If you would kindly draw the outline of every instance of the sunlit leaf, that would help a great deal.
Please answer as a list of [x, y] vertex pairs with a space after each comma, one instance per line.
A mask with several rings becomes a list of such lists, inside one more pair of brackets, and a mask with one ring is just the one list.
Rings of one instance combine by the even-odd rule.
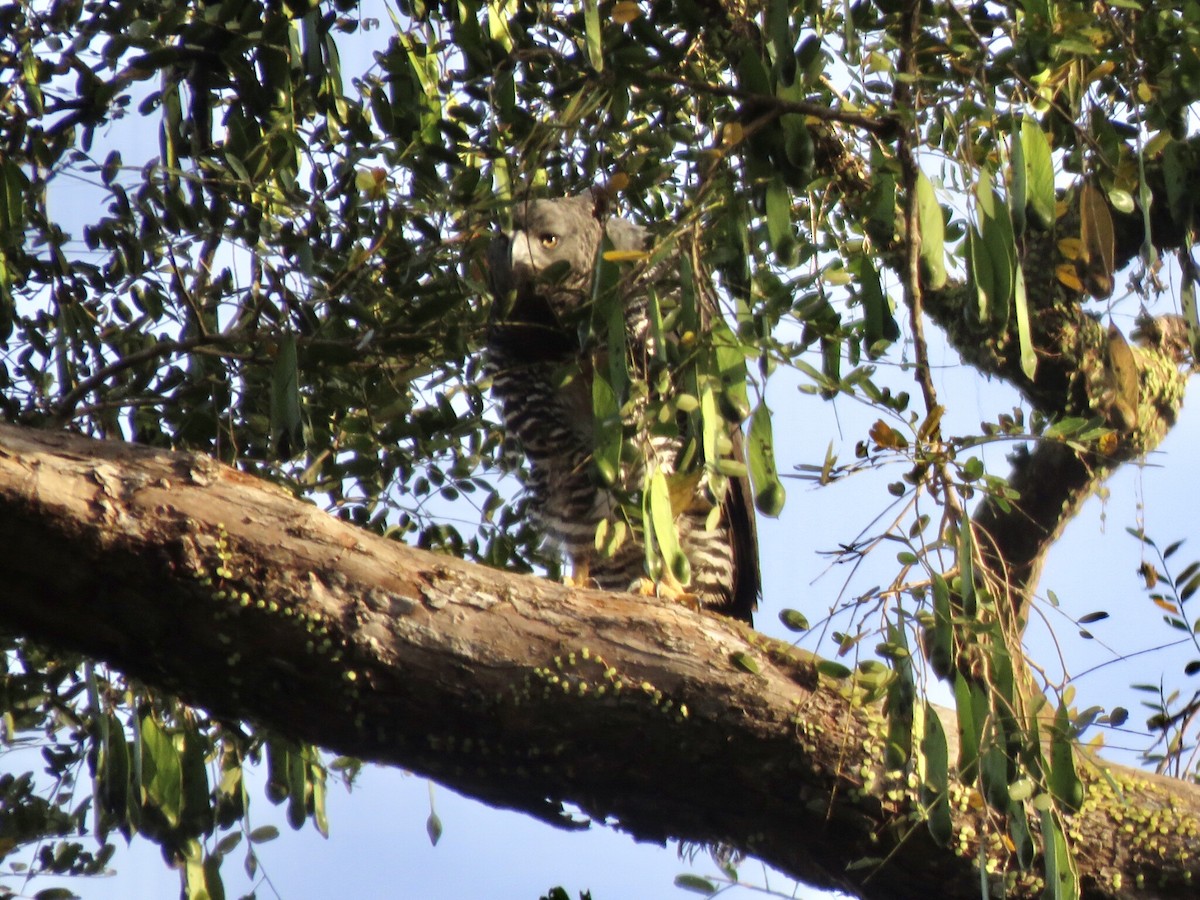
[[849, 668], [842, 664], [832, 660], [820, 660], [816, 666], [818, 673], [837, 680], [844, 680], [850, 677], [852, 672]]
[[1008, 199], [1008, 205], [1015, 235], [1019, 237], [1025, 233], [1026, 209], [1028, 201], [1028, 173], [1025, 157], [1023, 134], [1017, 133], [1012, 136], [1010, 143], [1011, 160]]
[[142, 718], [140, 731], [142, 748], [143, 770], [142, 783], [146, 802], [158, 810], [170, 825], [174, 826], [179, 823], [183, 805], [182, 770], [180, 756], [172, 738], [151, 715]]
[[980, 319], [991, 325], [994, 333], [1001, 334], [1008, 327], [1013, 301], [1017, 256], [1014, 233], [1007, 206], [988, 182], [980, 181], [976, 188], [977, 212], [980, 223], [980, 239], [975, 244], [975, 254], [986, 253], [989, 261], [991, 291], [988, 296], [986, 317]]
[[739, 651], [731, 654], [730, 658], [731, 662], [738, 668], [751, 674], [760, 674], [761, 670], [761, 666], [755, 658], [744, 652]]
[[1046, 887], [1044, 895], [1045, 900], [1078, 900], [1078, 885], [1074, 870], [1074, 863], [1064, 835], [1052, 810], [1046, 809], [1041, 811], [1041, 818]]
[[792, 631], [799, 632], [808, 630], [810, 626], [807, 617], [803, 615], [800, 611], [793, 609], [785, 609], [780, 611], [779, 616], [780, 620], [785, 627]]
[[1084, 790], [1083, 785], [1077, 774], [1074, 759], [1073, 732], [1068, 709], [1061, 703], [1056, 713], [1054, 725], [1051, 731], [1051, 744], [1049, 786], [1056, 800], [1063, 808], [1072, 812], [1078, 811], [1083, 802]]
[[602, 33], [598, 0], [583, 0], [585, 38], [588, 60], [594, 70], [601, 72], [604, 68], [604, 64], [602, 44]]
[[930, 289], [939, 290], [945, 285], [947, 279], [944, 242], [945, 236], [945, 226], [941, 207], [937, 200], [935, 188], [922, 171], [916, 178], [916, 197], [919, 225], [921, 232], [921, 260], [923, 274]]
[[671, 504], [669, 486], [661, 468], [654, 468], [648, 473], [644, 496], [644, 516], [653, 533], [654, 541], [657, 545], [658, 551], [672, 576], [681, 584], [687, 584], [690, 580], [690, 565], [680, 546], [674, 520], [674, 514]]
[[1014, 287], [1013, 302], [1017, 326], [1021, 371], [1031, 381], [1035, 380], [1037, 367], [1037, 356], [1033, 343], [1028, 305], [1028, 299], [1023, 268], [1019, 263], [1014, 270]]
[[1050, 146], [1046, 136], [1035, 120], [1025, 116], [1022, 120], [1020, 139], [1023, 154], [1027, 188], [1027, 205], [1041, 227], [1046, 230], [1054, 226], [1055, 219], [1055, 205], [1054, 172]]
[[775, 463], [770, 411], [765, 404], [760, 404], [752, 415], [748, 437], [747, 458], [749, 472], [754, 491], [755, 504], [759, 511], [768, 516], [778, 516], [785, 503], [786, 493], [778, 474]]
[[599, 373], [594, 373], [592, 384], [592, 411], [596, 425], [593, 430], [594, 448], [593, 458], [596, 469], [605, 483], [612, 484], [617, 480], [620, 469], [620, 454], [623, 435], [618, 397], [606, 378]]
[[991, 322], [992, 299], [995, 291], [993, 280], [991, 255], [988, 251], [982, 237], [972, 225], [967, 228], [966, 242], [968, 273], [976, 293], [976, 315], [980, 322]]
[[1083, 283], [1080, 279], [1075, 266], [1067, 264], [1061, 264], [1055, 268], [1055, 274], [1058, 281], [1067, 287], [1075, 291], [1082, 293], [1084, 289]]

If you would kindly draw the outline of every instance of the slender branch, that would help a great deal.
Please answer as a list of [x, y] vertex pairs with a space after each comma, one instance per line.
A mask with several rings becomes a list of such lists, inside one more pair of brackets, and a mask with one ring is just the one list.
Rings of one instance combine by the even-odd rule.
[[854, 110], [848, 110], [814, 102], [790, 100], [733, 86], [693, 80], [660, 72], [651, 71], [644, 74], [644, 78], [651, 82], [684, 88], [693, 92], [744, 100], [749, 105], [758, 110], [772, 110], [777, 114], [794, 113], [832, 123], [836, 123], [861, 129], [885, 139], [893, 138], [901, 131], [901, 118], [894, 116], [873, 116]]
[[56, 403], [51, 413], [51, 421], [55, 424], [62, 425], [73, 417], [79, 402], [89, 393], [103, 386], [109, 379], [123, 371], [153, 360], [179, 353], [184, 353], [232, 340], [229, 336], [202, 336], [190, 339], [158, 341], [150, 346], [126, 354], [114, 362], [102, 368], [77, 384]]

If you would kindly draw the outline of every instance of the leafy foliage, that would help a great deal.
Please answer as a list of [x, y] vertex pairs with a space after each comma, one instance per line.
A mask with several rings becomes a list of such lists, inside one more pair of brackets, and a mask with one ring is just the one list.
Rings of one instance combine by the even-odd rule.
[[[1095, 460], [1098, 476], [1152, 446], [1135, 357], [1123, 335], [1105, 336], [1081, 305], [1113, 294], [1117, 272], [1136, 257], [1141, 302], [1154, 303], [1164, 249], [1180, 251], [1184, 308], [1194, 341], [1196, 151], [1186, 118], [1200, 91], [1200, 11], [1121, 2], [1102, 9], [1074, 0], [973, 4], [763, 2], [748, 12], [704, 2], [542, 4], [521, 0], [404, 1], [383, 20], [347, 1], [77, 1], [0, 5], [0, 296], [0, 408], [6, 420], [205, 452], [287, 486], [361, 526], [491, 565], [556, 574], [558, 565], [524, 515], [516, 464], [490, 412], [478, 354], [489, 314], [481, 262], [489, 232], [528, 189], [562, 193], [602, 181], [666, 244], [697, 222], [727, 316], [698, 337], [692, 410], [749, 419], [749, 466], [760, 511], [776, 515], [784, 504], [764, 383], [782, 365], [800, 372], [807, 393], [860, 400], [879, 413], [849, 464], [830, 454], [800, 471], [823, 483], [896, 461], [906, 472], [888, 487], [898, 510], [878, 532], [844, 544], [843, 560], [888, 542], [902, 545], [894, 581], [859, 597], [837, 642], [845, 655], [874, 633], [889, 667], [825, 662], [823, 671], [889, 703], [889, 758], [924, 769], [923, 814], [943, 844], [951, 767], [1008, 820], [1019, 865], [1031, 865], [1035, 830], [1056, 897], [1076, 886], [1062, 818], [1079, 800], [1070, 749], [1087, 720], [1029, 693], [1019, 635], [1034, 585], [1014, 583], [967, 507], [976, 500], [993, 522], [1023, 498], [970, 452], [985, 442], [1023, 441]], [[324, 829], [325, 766], [313, 750], [207, 717], [158, 692], [10, 637], [5, 648], [5, 731], [42, 744], [53, 785], [8, 777], [0, 843], [6, 852], [47, 840], [31, 865], [44, 872], [98, 872], [108, 860], [66, 837], [81, 830], [151, 837], [181, 866], [188, 891], [219, 896], [219, 866], [246, 834], [248, 847], [271, 836], [248, 828], [242, 764], [266, 753], [271, 800], [287, 803], [288, 823]], [[1015, 384], [1030, 405], [966, 437], [942, 434], [943, 408], [929, 376], [927, 321], [937, 321], [968, 364]], [[921, 711], [916, 646], [955, 691], [962, 750], [952, 761], [936, 718]], [[895, 364], [913, 365], [922, 409], [894, 382]], [[1176, 742], [1196, 703], [1170, 716], [1162, 697], [1162, 730]], [[1169, 583], [1180, 607], [1196, 586], [1191, 567]], [[670, 510], [668, 484], [650, 483], [648, 512]], [[89, 803], [62, 800], [90, 780], [96, 819], [85, 824]], [[1083, 349], [1055, 342], [1074, 328]], [[655, 526], [669, 559], [671, 527]], [[1048, 757], [1037, 729], [1050, 719]]]

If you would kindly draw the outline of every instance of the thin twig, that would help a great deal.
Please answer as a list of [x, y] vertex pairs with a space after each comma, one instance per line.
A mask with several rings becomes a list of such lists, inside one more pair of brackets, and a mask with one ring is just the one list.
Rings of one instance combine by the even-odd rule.
[[896, 136], [901, 127], [899, 118], [894, 116], [876, 117], [857, 111], [833, 107], [813, 102], [789, 100], [732, 86], [693, 80], [662, 73], [647, 72], [643, 76], [647, 81], [685, 88], [690, 91], [751, 101], [756, 107], [773, 110], [776, 114], [793, 113], [808, 116], [824, 121], [838, 123], [859, 128], [882, 137]]

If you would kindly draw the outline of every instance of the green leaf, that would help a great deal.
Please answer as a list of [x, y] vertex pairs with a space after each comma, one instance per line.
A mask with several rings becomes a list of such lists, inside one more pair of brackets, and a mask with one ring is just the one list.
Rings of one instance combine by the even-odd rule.
[[778, 476], [774, 457], [771, 418], [771, 414], [765, 403], [760, 403], [752, 415], [748, 437], [748, 467], [754, 491], [755, 505], [762, 514], [773, 517], [778, 516], [784, 506], [786, 492]]
[[981, 181], [976, 187], [977, 205], [980, 222], [983, 247], [989, 258], [992, 291], [989, 297], [988, 317], [985, 321], [991, 325], [994, 334], [1002, 334], [1007, 328], [1011, 313], [1017, 255], [1013, 230], [1007, 207], [1002, 201], [999, 195], [991, 186]]
[[603, 72], [604, 64], [602, 44], [602, 35], [599, 6], [598, 0], [583, 0], [586, 47], [589, 61], [593, 69], [597, 72]]
[[731, 654], [730, 659], [734, 666], [751, 674], [760, 674], [761, 670], [761, 666], [755, 658], [744, 652], [739, 651]]
[[1014, 283], [1013, 302], [1017, 327], [1020, 356], [1020, 363], [1023, 374], [1031, 381], [1035, 379], [1037, 367], [1037, 357], [1033, 344], [1028, 306], [1028, 299], [1022, 267], [1018, 261], [1014, 271]]
[[1035, 121], [1027, 117], [1022, 120], [1020, 141], [1026, 175], [1028, 207], [1043, 230], [1052, 228], [1055, 222], [1055, 206], [1054, 171], [1051, 149], [1046, 135]]
[[272, 372], [270, 406], [272, 439], [277, 454], [283, 458], [290, 458], [303, 448], [303, 434], [296, 338], [294, 332], [288, 331], [281, 336], [278, 351]]
[[619, 410], [619, 400], [616, 393], [601, 372], [593, 372], [592, 392], [594, 463], [601, 478], [606, 484], [615, 484], [620, 472], [620, 459], [623, 431]]
[[393, 137], [398, 136], [396, 125], [392, 110], [392, 106], [388, 96], [382, 86], [376, 84], [370, 94], [370, 107], [376, 123], [382, 132]]
[[780, 621], [788, 629], [795, 632], [800, 632], [807, 631], [810, 626], [808, 620], [800, 611], [793, 609], [782, 609], [779, 614]]
[[329, 826], [326, 807], [326, 780], [324, 768], [319, 761], [311, 761], [309, 765], [309, 773], [311, 796], [311, 816], [315, 829], [324, 837], [329, 837]]
[[196, 848], [196, 852], [184, 852], [184, 890], [182, 895], [185, 900], [211, 900], [208, 892], [207, 881], [207, 875], [202, 854], [200, 853], [198, 844], [194, 841], [189, 843]]
[[[644, 519], [651, 529], [662, 560], [679, 583], [685, 585], [690, 581], [690, 565], [679, 544], [667, 480], [662, 470], [656, 467], [648, 471], [644, 497]], [[651, 542], [647, 540], [647, 554], [652, 553]], [[657, 567], [651, 566], [652, 571]]]
[[25, 205], [25, 192], [29, 183], [27, 178], [17, 163], [7, 159], [0, 159], [0, 242], [7, 242], [8, 236], [4, 232], [18, 232], [23, 230], [26, 212]]
[[785, 55], [790, 62], [794, 60], [793, 52], [794, 42], [792, 38], [790, 25], [791, 7], [789, 0], [769, 0], [766, 10], [767, 35], [777, 61]]
[[131, 794], [131, 754], [122, 723], [115, 715], [110, 714], [105, 717], [107, 723], [101, 748], [101, 758], [96, 777], [96, 793], [102, 807], [122, 831], [127, 834], [136, 829], [137, 804]]
[[1042, 809], [1041, 819], [1046, 886], [1043, 895], [1043, 900], [1077, 900], [1079, 893], [1078, 883], [1074, 871], [1074, 862], [1059, 824], [1057, 817], [1052, 809]]
[[823, 675], [836, 680], [844, 680], [850, 677], [852, 672], [849, 668], [844, 665], [831, 660], [822, 660], [817, 663], [816, 668], [819, 674]]
[[1024, 142], [1022, 135], [1018, 133], [1013, 135], [1010, 142], [1011, 150], [1011, 175], [1009, 186], [1008, 206], [1015, 234], [1019, 236], [1024, 235], [1026, 220], [1028, 173], [1025, 161]]
[[155, 719], [148, 715], [141, 720], [141, 739], [143, 759], [143, 773], [142, 784], [146, 802], [160, 812], [172, 828], [179, 825], [183, 802], [181, 761], [179, 753], [170, 734], [164, 731]]
[[209, 855], [204, 860], [202, 866], [205, 890], [209, 900], [225, 900], [226, 894], [220, 872], [221, 857], [217, 855]]
[[966, 235], [966, 246], [969, 278], [975, 289], [977, 301], [975, 312], [979, 321], [984, 323], [991, 322], [992, 297], [995, 291], [992, 269], [991, 256], [987, 249], [982, 237], [974, 226], [969, 226]]
[[304, 749], [297, 748], [287, 755], [288, 801], [286, 815], [289, 825], [295, 830], [302, 828], [307, 817], [309, 797], [309, 771]]
[[202, 828], [212, 821], [213, 817], [207, 765], [205, 759], [207, 744], [201, 736], [192, 732], [185, 732], [183, 736], [183, 750], [180, 758], [183, 798], [183, 803], [181, 816], [185, 824], [196, 823], [197, 827]]
[[895, 178], [892, 174], [880, 171], [876, 176], [867, 196], [868, 210], [868, 217], [866, 225], [867, 233], [878, 243], [886, 246], [891, 244], [895, 237], [896, 203], [896, 189]]
[[435, 812], [431, 811], [426, 822], [426, 831], [432, 846], [437, 845], [443, 832], [443, 826], [439, 816]]
[[721, 316], [715, 316], [709, 326], [721, 388], [720, 401], [725, 415], [730, 421], [739, 422], [745, 419], [751, 412], [747, 383], [746, 349]]
[[921, 241], [920, 254], [923, 274], [928, 287], [934, 290], [938, 290], [944, 287], [947, 279], [944, 244], [945, 236], [945, 226], [941, 207], [937, 200], [934, 187], [924, 173], [919, 172], [916, 181], [916, 199]]
[[675, 886], [688, 891], [701, 894], [708, 896], [715, 895], [718, 890], [717, 886], [712, 882], [702, 877], [690, 874], [683, 874], [676, 876], [674, 882]]
[[785, 159], [791, 166], [785, 168], [785, 179], [793, 188], [803, 188], [811, 178], [815, 159], [815, 145], [810, 131], [801, 115], [789, 113], [781, 116], [779, 122], [783, 134]]
[[608, 372], [612, 388], [620, 395], [624, 393], [628, 380], [626, 361], [625, 323], [623, 301], [620, 289], [621, 271], [619, 262], [609, 257], [612, 250], [629, 248], [616, 248], [607, 233], [597, 251], [591, 288], [591, 335], [604, 341], [608, 351]]
[[1189, 227], [1194, 205], [1194, 199], [1190, 188], [1191, 154], [1190, 146], [1183, 141], [1173, 140], [1164, 148], [1162, 155], [1162, 170], [1165, 186], [1168, 209], [1174, 222], [1181, 227]]
[[977, 614], [976, 599], [974, 579], [974, 543], [969, 516], [964, 509], [959, 529], [958, 544], [958, 562], [960, 573], [960, 579], [959, 590], [961, 594], [960, 601], [963, 615], [973, 620]]
[[1191, 339], [1193, 356], [1197, 356], [1196, 335], [1200, 333], [1200, 306], [1197, 302], [1196, 291], [1196, 283], [1192, 278], [1188, 278], [1181, 287], [1180, 294], [1181, 310], [1188, 327]]
[[1080, 234], [1081, 248], [1077, 266], [1081, 280], [1089, 293], [1101, 300], [1112, 294], [1115, 268], [1115, 240], [1114, 227], [1107, 200], [1098, 188], [1088, 181], [1081, 186], [1079, 193]]
[[1110, 188], [1106, 193], [1107, 198], [1109, 203], [1113, 209], [1125, 215], [1130, 215], [1135, 211], [1136, 205], [1132, 195], [1127, 191], [1117, 188]]
[[916, 693], [911, 653], [908, 646], [906, 629], [889, 623], [887, 637], [895, 676], [887, 685], [887, 696], [888, 736], [886, 750], [888, 768], [900, 769], [908, 764], [912, 748], [914, 717], [914, 705]]
[[949, 846], [953, 836], [953, 826], [949, 804], [949, 762], [948, 745], [945, 733], [936, 710], [927, 703], [924, 710], [925, 732], [922, 741], [922, 752], [924, 764], [924, 777], [922, 787], [923, 802], [927, 805], [928, 825], [933, 841], [940, 846]]
[[943, 576], [935, 572], [931, 577], [934, 615], [929, 650], [930, 663], [936, 673], [943, 678], [948, 677], [954, 670], [955, 665], [950, 590]]
[[1025, 804], [1014, 800], [1009, 807], [1008, 816], [1009, 833], [1017, 852], [1018, 863], [1023, 870], [1027, 870], [1033, 865], [1036, 855], [1034, 840], [1030, 828]]
[[1064, 417], [1047, 427], [1043, 433], [1043, 438], [1060, 438], [1065, 439], [1076, 435], [1089, 425], [1089, 420], [1079, 417]]
[[287, 798], [291, 787], [289, 778], [291, 750], [289, 745], [281, 740], [269, 740], [267, 744], [267, 776], [266, 793], [269, 800], [275, 805]]
[[891, 305], [883, 291], [878, 272], [870, 261], [864, 258], [861, 265], [859, 284], [860, 295], [864, 310], [864, 334], [869, 355], [876, 356], [882, 351], [876, 345], [883, 341], [893, 342], [900, 337], [899, 327], [892, 313]]
[[1008, 792], [1010, 765], [1003, 746], [999, 742], [1000, 738], [993, 734], [992, 738], [982, 752], [980, 772], [980, 779], [984, 796], [989, 804], [995, 809], [1006, 809], [1011, 802]]
[[976, 715], [976, 699], [977, 687], [968, 682], [962, 672], [956, 672], [954, 682], [955, 705], [959, 736], [959, 754], [958, 767], [960, 780], [965, 783], [972, 783], [977, 778], [979, 753], [982, 740], [982, 731], [985, 720]]
[[765, 206], [768, 234], [771, 245], [777, 255], [782, 254], [793, 240], [791, 224], [791, 195], [781, 173], [776, 173], [766, 187]]
[[699, 405], [701, 426], [702, 457], [706, 462], [719, 460], [721, 455], [719, 451], [720, 439], [725, 429], [725, 421], [718, 409], [717, 401], [710, 382], [706, 382], [702, 391]]
[[265, 843], [277, 839], [280, 833], [277, 827], [270, 825], [256, 827], [249, 833], [248, 838], [251, 843], [258, 844]]
[[1084, 794], [1083, 785], [1077, 774], [1074, 761], [1073, 734], [1069, 712], [1065, 704], [1059, 704], [1051, 734], [1051, 745], [1049, 783], [1050, 790], [1056, 800], [1063, 808], [1076, 813], [1082, 805]]

